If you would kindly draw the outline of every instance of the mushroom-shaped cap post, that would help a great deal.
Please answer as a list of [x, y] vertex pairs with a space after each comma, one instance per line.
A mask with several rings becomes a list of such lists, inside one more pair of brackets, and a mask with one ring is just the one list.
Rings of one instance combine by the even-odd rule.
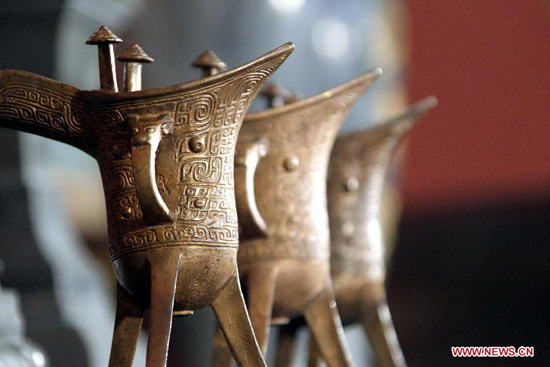
[[86, 44], [98, 46], [98, 56], [100, 80], [100, 88], [103, 90], [109, 90], [117, 92], [118, 90], [116, 78], [116, 71], [114, 57], [113, 44], [122, 42], [122, 40], [118, 37], [105, 26], [101, 26], [90, 36], [86, 42]]
[[261, 94], [267, 98], [269, 107], [271, 108], [284, 106], [287, 103], [294, 102], [293, 95], [279, 84], [275, 82], [271, 82], [262, 90]]
[[117, 57], [117, 60], [125, 63], [123, 78], [123, 90], [127, 92], [137, 91], [141, 90], [142, 72], [142, 63], [151, 63], [155, 61], [136, 43], [133, 43], [127, 48], [125, 52]]
[[214, 75], [226, 70], [227, 66], [214, 52], [210, 50], [205, 50], [191, 65], [195, 67], [201, 68], [203, 73], [202, 76], [205, 77]]

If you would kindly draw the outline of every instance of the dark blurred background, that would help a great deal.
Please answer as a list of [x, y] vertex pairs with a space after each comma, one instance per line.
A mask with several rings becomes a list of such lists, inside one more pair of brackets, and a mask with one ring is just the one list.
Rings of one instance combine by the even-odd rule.
[[[408, 366], [550, 365], [549, 257], [550, 177], [550, 8], [541, 0], [509, 1], [373, 0], [341, 1], [284, 0], [200, 1], [86, 0], [28, 1], [3, 0], [0, 6], [0, 69], [12, 68], [30, 71], [86, 89], [98, 88], [96, 49], [83, 43], [99, 25], [105, 24], [126, 42], [115, 50], [117, 55], [133, 42], [138, 42], [157, 62], [144, 68], [144, 88], [159, 87], [198, 78], [199, 73], [188, 65], [206, 48], [213, 49], [231, 68], [254, 58], [288, 41], [296, 42], [296, 51], [272, 78], [306, 97], [333, 87], [372, 67], [381, 66], [386, 73], [352, 111], [342, 130], [353, 130], [400, 112], [407, 104], [434, 93], [441, 104], [412, 131], [404, 157], [402, 175], [394, 178], [402, 187], [402, 219], [388, 276], [389, 303]], [[104, 210], [98, 170], [92, 159], [69, 147], [40, 138], [0, 130], [0, 222], [1, 234], [0, 257], [7, 264], [1, 285], [20, 291], [28, 336], [47, 351], [52, 366], [107, 366], [114, 306], [111, 293], [113, 281], [107, 257]], [[170, 357], [170, 366], [207, 366], [214, 321], [210, 311], [204, 310], [189, 318], [175, 320]], [[450, 346], [535, 346], [535, 359], [451, 359]], [[371, 356], [361, 330], [352, 329], [348, 334], [356, 366], [371, 364]], [[142, 346], [134, 364], [144, 365]]]
[[[550, 366], [550, 304], [549, 249], [550, 225], [550, 11], [543, 1], [467, 1], [407, 0], [410, 57], [406, 70], [407, 92], [410, 100], [418, 99], [429, 91], [439, 98], [441, 104], [412, 131], [405, 160], [402, 182], [404, 205], [401, 226], [388, 280], [389, 302], [405, 355], [411, 366], [462, 366], [513, 365]], [[455, 345], [519, 345], [535, 346], [535, 358], [527, 360], [507, 360], [502, 358], [452, 359], [448, 350]]]

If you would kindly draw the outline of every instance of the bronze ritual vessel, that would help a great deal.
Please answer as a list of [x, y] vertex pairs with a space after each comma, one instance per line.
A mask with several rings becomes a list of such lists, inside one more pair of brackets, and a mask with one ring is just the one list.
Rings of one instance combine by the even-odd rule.
[[[240, 213], [250, 211], [250, 215], [240, 215], [239, 220], [243, 233], [238, 259], [240, 275], [246, 289], [247, 303], [252, 323], [259, 344], [265, 354], [270, 325], [287, 323], [291, 319], [304, 315], [320, 346], [321, 352], [331, 367], [343, 367], [352, 365], [343, 335], [342, 328], [334, 300], [329, 270], [329, 233], [326, 200], [326, 174], [330, 152], [338, 130], [349, 110], [359, 98], [381, 73], [381, 69], [376, 69], [324, 93], [283, 106], [247, 115], [239, 136], [236, 160], [241, 160], [242, 155], [250, 158], [250, 142], [265, 139], [266, 149], [255, 149], [262, 156], [259, 160], [254, 178], [255, 204], [238, 186], [246, 181], [243, 171], [236, 170], [237, 207]], [[222, 358], [224, 346], [219, 330], [216, 337], [213, 365], [218, 367], [227, 365], [226, 359]], [[286, 99], [274, 95], [272, 102]]]
[[187, 315], [200, 308], [212, 306], [224, 331], [234, 357], [239, 365], [263, 367], [265, 363], [253, 334], [242, 296], [237, 270], [238, 228], [233, 185], [234, 153], [238, 131], [249, 105], [264, 82], [293, 51], [294, 45], [287, 44], [243, 66], [195, 81], [158, 89], [140, 90], [141, 63], [153, 61], [135, 44], [121, 58], [125, 63], [124, 91], [118, 93], [112, 44], [121, 40], [104, 27], [100, 27], [86, 43], [98, 44], [101, 90], [85, 91], [42, 77], [21, 71], [8, 70], [0, 72], [0, 126], [32, 133], [67, 143], [88, 153], [98, 161], [104, 186], [108, 215], [109, 249], [118, 284], [116, 320], [109, 367], [131, 367], [144, 311], [150, 309], [149, 337], [147, 351], [147, 367], [165, 367], [172, 315]]
[[[373, 127], [339, 137], [336, 142], [330, 160], [328, 179], [328, 201], [331, 242], [331, 273], [337, 302], [343, 324], [362, 323], [370, 342], [379, 367], [405, 367], [406, 363], [397, 338], [387, 303], [384, 285], [386, 270], [384, 254], [387, 246], [382, 220], [382, 209], [384, 188], [391, 162], [403, 138], [418, 119], [437, 105], [437, 98], [429, 97], [412, 106], [400, 116]], [[309, 357], [315, 359], [315, 348]]]

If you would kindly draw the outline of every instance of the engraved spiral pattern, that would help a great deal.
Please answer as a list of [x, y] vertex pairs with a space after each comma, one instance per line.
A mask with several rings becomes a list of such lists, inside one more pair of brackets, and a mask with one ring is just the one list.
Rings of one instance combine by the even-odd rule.
[[[1, 73], [2, 81], [0, 88], [0, 126], [32, 133], [70, 144], [91, 154], [93, 153], [93, 143], [89, 133], [91, 125], [91, 118], [85, 111], [85, 103], [78, 98], [78, 90], [71, 88], [60, 88], [61, 84], [29, 73], [7, 71]], [[46, 81], [46, 85], [41, 85]]]
[[[144, 91], [138, 96], [124, 93], [112, 94], [99, 91], [80, 91], [75, 88], [25, 72], [11, 71], [0, 72], [0, 126], [33, 133], [73, 145], [89, 153], [97, 159], [102, 177], [108, 213], [109, 246], [113, 260], [127, 254], [156, 247], [173, 246], [205, 246], [238, 248], [238, 234], [233, 182], [233, 167], [236, 139], [245, 113], [262, 84], [292, 51], [290, 47], [283, 51], [249, 64], [246, 68], [212, 79], [206, 83], [194, 83], [192, 88], [175, 86], [162, 90]], [[131, 135], [128, 120], [138, 124], [145, 115], [147, 124], [155, 123], [154, 117], [158, 116], [158, 125], [168, 116], [174, 123], [173, 131], [161, 141], [156, 158], [156, 181], [164, 201], [176, 214], [175, 224], [148, 226], [142, 212], [136, 188], [130, 147]]]
[[[156, 114], [163, 116], [168, 114], [175, 123], [170, 139], [165, 138], [159, 148], [156, 163], [157, 182], [170, 189], [160, 191], [169, 208], [176, 208], [176, 222], [172, 225], [160, 225], [147, 227], [138, 208], [131, 207], [126, 217], [119, 215], [120, 208], [108, 208], [117, 214], [110, 215], [110, 246], [113, 258], [152, 247], [173, 246], [207, 246], [238, 247], [238, 232], [233, 185], [233, 157], [237, 136], [243, 116], [236, 113], [241, 105], [246, 109], [257, 90], [248, 88], [246, 93], [236, 93], [248, 79], [224, 81], [178, 98], [154, 101], [154, 105], [144, 104], [137, 106], [120, 106], [119, 110], [124, 115], [140, 116]], [[136, 194], [132, 173], [113, 176], [119, 166], [131, 165], [129, 153], [124, 159], [112, 160], [108, 154], [99, 158], [105, 187], [110, 187], [109, 182], [114, 179], [119, 189], [106, 194], [113, 203], [119, 203], [115, 198], [120, 195], [131, 196]], [[260, 85], [272, 71], [268, 68], [256, 71], [256, 84]], [[111, 145], [113, 140], [108, 138], [100, 140], [100, 145]], [[120, 132], [113, 137], [119, 138]]]

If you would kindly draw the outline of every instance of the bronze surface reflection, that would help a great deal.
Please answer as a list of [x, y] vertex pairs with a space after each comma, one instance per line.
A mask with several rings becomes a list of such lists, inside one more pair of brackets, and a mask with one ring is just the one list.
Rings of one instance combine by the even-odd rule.
[[[246, 282], [247, 302], [251, 319], [259, 345], [265, 353], [270, 325], [286, 323], [291, 319], [304, 315], [320, 346], [321, 351], [331, 367], [342, 367], [352, 365], [343, 335], [342, 328], [334, 300], [329, 271], [329, 233], [326, 200], [326, 174], [330, 152], [339, 127], [350, 109], [358, 99], [381, 73], [381, 69], [376, 69], [324, 93], [280, 107], [248, 115], [239, 136], [237, 151], [241, 154], [250, 151], [242, 145], [265, 139], [267, 146], [265, 156], [259, 159], [254, 180], [254, 185], [257, 210], [263, 220], [259, 223], [254, 223], [255, 214], [240, 216], [239, 221], [244, 231], [238, 255], [239, 268], [242, 281]], [[229, 363], [222, 357], [224, 345], [219, 331], [216, 338], [213, 365], [219, 367]], [[237, 195], [237, 206], [244, 209], [253, 207], [247, 204], [247, 195]], [[247, 235], [247, 228], [259, 228], [262, 234]], [[236, 178], [236, 185], [245, 180]]]
[[8, 70], [0, 72], [0, 126], [33, 133], [67, 143], [88, 153], [98, 161], [103, 182], [108, 214], [109, 248], [118, 283], [116, 320], [109, 367], [131, 367], [144, 310], [150, 309], [149, 338], [147, 352], [147, 367], [165, 367], [172, 315], [187, 315], [200, 308], [212, 306], [224, 331], [233, 354], [239, 365], [263, 367], [265, 363], [255, 340], [241, 293], [236, 264], [238, 243], [238, 229], [233, 186], [234, 152], [238, 132], [247, 109], [261, 86], [294, 49], [293, 44], [287, 44], [243, 66], [196, 81], [158, 89], [140, 90], [140, 68], [130, 64], [153, 60], [134, 46], [121, 59], [126, 62], [125, 91], [118, 93], [112, 43], [122, 41], [105, 27], [101, 27], [87, 42], [98, 45], [101, 90], [83, 91], [62, 83], [21, 71]]
[[411, 106], [405, 113], [396, 118], [371, 128], [339, 137], [336, 141], [330, 162], [328, 178], [328, 200], [331, 240], [331, 271], [337, 303], [344, 324], [361, 323], [366, 331], [379, 366], [390, 367], [405, 367], [406, 363], [399, 345], [387, 303], [384, 285], [386, 270], [384, 254], [387, 248], [382, 221], [382, 210], [384, 187], [392, 159], [401, 141], [414, 123], [437, 104], [435, 97], [429, 97]]

